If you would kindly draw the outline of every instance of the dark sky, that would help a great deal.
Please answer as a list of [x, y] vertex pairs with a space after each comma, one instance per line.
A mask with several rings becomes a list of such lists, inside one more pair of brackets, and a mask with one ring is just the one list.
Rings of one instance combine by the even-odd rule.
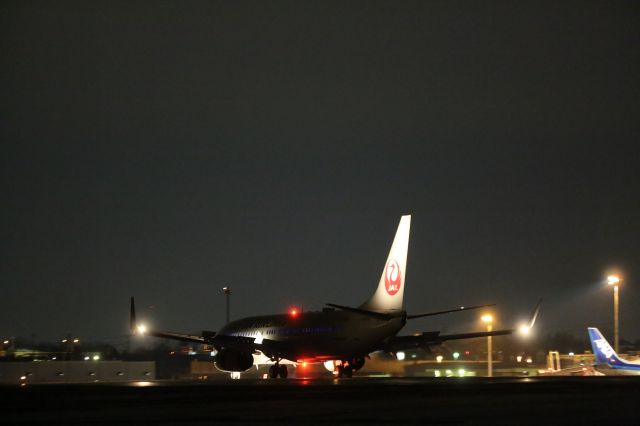
[[[413, 214], [405, 304], [410, 313], [495, 301], [503, 327], [527, 316], [539, 297], [545, 297], [539, 333], [566, 331], [585, 337], [587, 324], [612, 329], [612, 291], [601, 283], [608, 270], [616, 267], [627, 278], [621, 290], [621, 334], [628, 338], [640, 338], [640, 23], [640, 3], [608, 1], [228, 2], [47, 2], [3, 1], [0, 5], [0, 119], [2, 195], [0, 254], [0, 335], [56, 339], [69, 333], [85, 338], [118, 341], [127, 331], [129, 296], [136, 295], [141, 313], [161, 328], [188, 331], [220, 328], [224, 319], [223, 285], [233, 287], [233, 317], [283, 312], [294, 303], [309, 311], [329, 302], [357, 306], [374, 291], [401, 214]], [[470, 313], [413, 321], [404, 332], [435, 329], [451, 332], [480, 328], [477, 313]]]

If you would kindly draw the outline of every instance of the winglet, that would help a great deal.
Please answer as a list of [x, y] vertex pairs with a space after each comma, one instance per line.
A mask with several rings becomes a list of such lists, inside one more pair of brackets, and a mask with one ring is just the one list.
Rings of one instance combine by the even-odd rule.
[[130, 330], [131, 334], [136, 334], [136, 319], [135, 306], [134, 297], [131, 297], [130, 304]]
[[543, 301], [542, 297], [538, 302], [536, 306], [529, 322], [528, 327], [529, 329], [533, 328], [534, 325], [536, 320], [539, 313], [540, 308]]

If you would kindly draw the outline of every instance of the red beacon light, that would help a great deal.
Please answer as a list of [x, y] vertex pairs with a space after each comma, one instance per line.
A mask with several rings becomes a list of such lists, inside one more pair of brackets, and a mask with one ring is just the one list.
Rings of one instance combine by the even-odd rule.
[[289, 309], [289, 316], [293, 318], [296, 318], [299, 314], [299, 310], [296, 308], [293, 308]]

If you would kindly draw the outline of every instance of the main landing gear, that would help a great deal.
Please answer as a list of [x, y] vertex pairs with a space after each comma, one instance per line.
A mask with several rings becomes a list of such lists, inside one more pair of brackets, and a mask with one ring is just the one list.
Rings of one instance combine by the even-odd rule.
[[268, 375], [269, 373], [269, 378], [275, 379], [275, 378], [279, 377], [283, 378], [287, 378], [288, 374], [288, 369], [286, 365], [281, 365], [277, 362], [271, 366], [270, 365]]
[[364, 366], [365, 360], [364, 358], [356, 358], [349, 361], [336, 361], [334, 369], [334, 376], [341, 378], [345, 377], [349, 378], [352, 377], [354, 372], [360, 369]]
[[344, 365], [339, 365], [335, 366], [336, 370], [333, 374], [339, 378], [348, 377], [350, 377], [349, 378], [353, 376], [353, 369], [351, 365], [348, 364]]

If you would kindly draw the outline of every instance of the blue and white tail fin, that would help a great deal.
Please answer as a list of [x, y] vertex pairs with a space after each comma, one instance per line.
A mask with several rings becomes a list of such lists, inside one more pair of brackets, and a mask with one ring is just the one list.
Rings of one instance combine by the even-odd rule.
[[588, 330], [590, 340], [595, 358], [595, 364], [600, 365], [605, 364], [609, 365], [613, 363], [619, 365], [624, 363], [618, 356], [617, 354], [597, 328], [589, 327]]
[[411, 218], [410, 214], [401, 217], [391, 248], [375, 292], [365, 303], [360, 306], [360, 309], [376, 312], [393, 314], [401, 312], [403, 308], [403, 295], [405, 287], [406, 268]]

